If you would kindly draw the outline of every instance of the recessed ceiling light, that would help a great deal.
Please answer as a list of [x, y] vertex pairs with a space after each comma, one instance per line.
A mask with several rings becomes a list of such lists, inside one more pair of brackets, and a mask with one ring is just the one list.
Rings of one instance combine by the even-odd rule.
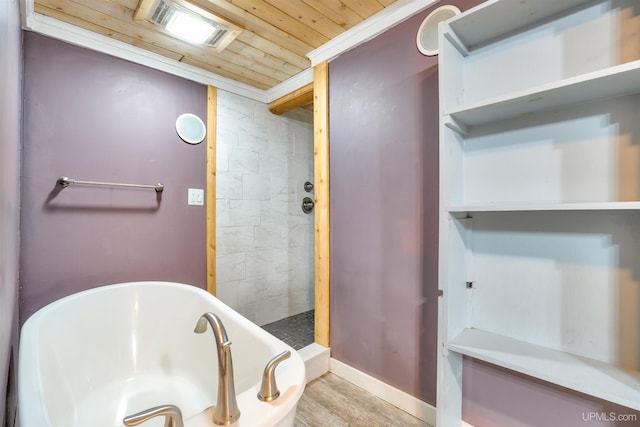
[[216, 48], [219, 53], [242, 31], [240, 27], [210, 12], [197, 7], [184, 0], [142, 0], [134, 16], [135, 20], [154, 24], [155, 28], [159, 28], [171, 35], [191, 43], [204, 45]]
[[165, 29], [176, 36], [190, 42], [198, 44], [203, 44], [209, 40], [215, 33], [227, 31], [210, 21], [204, 19], [194, 14], [180, 10], [174, 9], [170, 17], [166, 22], [164, 26]]

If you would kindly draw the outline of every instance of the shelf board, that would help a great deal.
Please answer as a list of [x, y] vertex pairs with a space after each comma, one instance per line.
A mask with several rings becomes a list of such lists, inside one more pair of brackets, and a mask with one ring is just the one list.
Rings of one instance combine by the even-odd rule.
[[640, 210], [640, 202], [590, 202], [586, 203], [511, 203], [475, 205], [453, 205], [448, 207], [447, 211], [452, 214], [458, 214], [478, 212], [519, 212], [542, 211], [631, 211]]
[[631, 62], [566, 79], [550, 84], [546, 84], [532, 89], [509, 94], [491, 99], [487, 101], [466, 106], [446, 113], [461, 127], [480, 125], [516, 117], [523, 115], [577, 104], [583, 102], [612, 97], [616, 97], [640, 92], [640, 60]]
[[640, 411], [640, 373], [627, 371], [608, 363], [528, 343], [477, 329], [465, 329], [446, 346], [449, 350], [503, 367], [590, 395]]
[[510, 34], [523, 28], [546, 21], [552, 17], [585, 4], [593, 3], [593, 0], [546, 0], [502, 2], [495, 0], [490, 0], [449, 21], [449, 25], [461, 41], [466, 45], [466, 49], [469, 50]]

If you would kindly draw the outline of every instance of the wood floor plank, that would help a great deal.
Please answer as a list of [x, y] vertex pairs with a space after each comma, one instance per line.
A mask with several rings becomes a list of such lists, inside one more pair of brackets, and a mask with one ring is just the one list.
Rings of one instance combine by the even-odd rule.
[[334, 389], [325, 381], [320, 381], [310, 388], [308, 395], [317, 402], [345, 421], [347, 425], [372, 425], [366, 422], [368, 415], [360, 405], [352, 405], [353, 402], [349, 396], [338, 392]]
[[341, 394], [349, 397], [351, 401], [351, 405], [360, 407], [381, 423], [375, 425], [382, 425], [386, 426], [390, 425], [409, 426], [427, 426], [427, 424], [409, 414], [393, 405], [371, 394], [359, 387], [335, 375], [331, 375], [326, 378], [327, 383], [329, 387]]
[[348, 426], [348, 424], [324, 405], [319, 402], [310, 395], [307, 388], [298, 404], [296, 419], [296, 426], [312, 427], [328, 425], [339, 427]]
[[308, 384], [298, 406], [295, 427], [341, 427], [345, 426], [364, 427], [431, 427], [426, 423], [414, 417], [402, 410], [355, 385], [333, 374], [329, 373]]

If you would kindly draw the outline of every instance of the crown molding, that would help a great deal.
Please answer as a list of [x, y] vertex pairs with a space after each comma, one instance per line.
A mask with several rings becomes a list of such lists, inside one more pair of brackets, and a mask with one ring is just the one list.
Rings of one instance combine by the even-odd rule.
[[23, 29], [28, 29], [32, 24], [32, 18], [34, 14], [34, 0], [19, 0], [19, 4], [21, 15], [21, 24]]
[[312, 67], [324, 61], [329, 61], [343, 53], [369, 40], [427, 8], [441, 1], [442, 0], [399, 0], [396, 2], [345, 32], [339, 35], [323, 45], [306, 55], [311, 61]]
[[266, 92], [267, 104], [286, 95], [312, 82], [314, 77], [313, 68], [309, 68], [291, 77], [285, 81], [267, 90]]

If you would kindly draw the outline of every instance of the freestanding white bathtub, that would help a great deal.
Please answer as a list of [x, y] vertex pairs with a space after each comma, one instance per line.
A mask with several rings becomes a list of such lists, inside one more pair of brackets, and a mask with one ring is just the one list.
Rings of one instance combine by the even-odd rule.
[[[207, 292], [193, 286], [166, 282], [133, 282], [95, 288], [59, 300], [41, 309], [26, 321], [21, 331], [18, 388], [18, 419], [20, 427], [82, 427], [123, 426], [123, 417], [163, 404], [173, 404], [181, 409], [186, 427], [214, 426], [208, 408], [216, 404], [218, 365], [213, 333], [195, 334], [193, 330], [199, 317], [206, 312], [213, 312], [222, 320], [231, 344], [237, 402], [242, 415], [232, 427], [293, 426], [296, 407], [305, 386], [305, 368], [301, 357], [290, 347], [240, 315]], [[292, 356], [276, 367], [276, 378], [281, 397], [269, 403], [257, 399], [264, 368], [268, 361], [284, 350], [291, 350]], [[163, 426], [163, 416], [140, 424], [147, 427]]]

